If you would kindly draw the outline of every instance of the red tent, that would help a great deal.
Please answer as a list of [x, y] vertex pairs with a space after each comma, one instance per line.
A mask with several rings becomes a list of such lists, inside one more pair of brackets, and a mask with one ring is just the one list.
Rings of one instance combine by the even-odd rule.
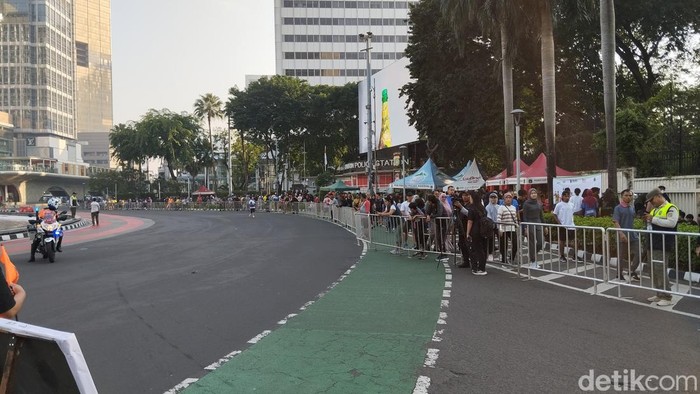
[[[545, 155], [542, 152], [533, 163], [529, 167], [529, 168], [521, 173], [521, 184], [543, 184], [547, 183], [547, 160]], [[575, 173], [562, 169], [557, 166], [556, 169], [556, 176], [569, 176], [576, 175]], [[516, 177], [509, 177], [507, 181], [514, 184], [516, 181]]]
[[214, 195], [215, 193], [207, 188], [206, 186], [202, 185], [196, 190], [198, 191], [193, 192], [192, 195]]
[[[497, 175], [486, 180], [486, 186], [496, 186], [509, 184], [507, 182], [507, 169], [505, 169]], [[530, 167], [521, 159], [520, 162], [521, 176], [522, 178], [522, 173]], [[513, 168], [512, 173], [516, 173], [517, 162], [515, 159], [512, 164]]]

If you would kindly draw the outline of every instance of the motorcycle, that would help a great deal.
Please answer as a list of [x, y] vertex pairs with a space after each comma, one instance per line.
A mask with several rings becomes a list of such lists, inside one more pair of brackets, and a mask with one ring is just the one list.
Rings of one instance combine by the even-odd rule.
[[62, 211], [57, 217], [40, 219], [37, 212], [36, 219], [28, 219], [29, 225], [27, 226], [28, 236], [32, 243], [38, 238], [40, 240], [37, 251], [42, 254], [43, 258], [48, 258], [50, 263], [55, 263], [56, 246], [58, 241], [63, 234], [63, 230], [60, 221], [63, 221], [67, 219], [67, 211]]

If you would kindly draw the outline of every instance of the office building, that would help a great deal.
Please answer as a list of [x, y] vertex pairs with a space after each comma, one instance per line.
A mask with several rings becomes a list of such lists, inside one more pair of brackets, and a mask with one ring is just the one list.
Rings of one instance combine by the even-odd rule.
[[327, 1], [305, 0], [275, 0], [276, 73], [280, 75], [294, 76], [307, 80], [312, 84], [342, 85], [351, 82], [356, 82], [366, 77], [367, 67], [366, 48], [367, 44], [358, 35], [372, 32], [371, 51], [371, 68], [373, 73], [402, 58], [408, 42], [409, 26], [409, 5], [418, 1]]
[[75, 78], [76, 90], [75, 97], [77, 138], [83, 146], [83, 159], [93, 167], [114, 168], [116, 164], [110, 155], [109, 142], [109, 133], [113, 126], [112, 77], [111, 35], [110, 12], [110, 0], [74, 0], [75, 14], [75, 43], [76, 59]]
[[[102, 164], [108, 167], [108, 133], [112, 126], [111, 58], [109, 0], [0, 0], [0, 110], [8, 113], [14, 128], [13, 161], [31, 167], [39, 160], [45, 167], [47, 162], [53, 172], [69, 175], [86, 176], [88, 165], [83, 159], [83, 145], [79, 142], [84, 136], [90, 145], [89, 151], [98, 154]], [[78, 132], [89, 133], [81, 137]], [[97, 137], [91, 133], [100, 133]]]

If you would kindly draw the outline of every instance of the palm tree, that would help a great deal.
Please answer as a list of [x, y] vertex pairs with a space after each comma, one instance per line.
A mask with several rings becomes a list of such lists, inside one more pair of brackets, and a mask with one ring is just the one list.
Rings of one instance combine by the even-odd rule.
[[616, 96], [615, 73], [615, 12], [613, 0], [600, 0], [601, 51], [602, 57], [604, 100], [607, 144], [607, 152], [608, 185], [610, 189], [617, 193], [617, 172], [616, 149]]
[[547, 165], [547, 186], [549, 191], [553, 191], [553, 179], [556, 175], [556, 103], [555, 80], [555, 66], [552, 4], [551, 0], [535, 1], [538, 5], [540, 28], [541, 52], [542, 91], [543, 99], [543, 116], [544, 122]]
[[515, 38], [518, 34], [515, 13], [519, 12], [519, 6], [511, 1], [501, 0], [441, 0], [441, 7], [443, 14], [451, 21], [461, 51], [463, 47], [463, 32], [468, 23], [478, 23], [485, 35], [497, 36], [500, 40], [501, 60], [501, 73], [503, 89], [504, 131], [506, 154], [506, 166], [508, 175], [512, 175], [512, 164], [515, 158], [514, 133], [514, 125], [511, 113], [513, 109], [513, 61], [517, 47]]
[[[211, 156], [214, 157], [214, 148], [211, 124], [212, 119], [221, 118], [224, 113], [222, 109], [222, 103], [218, 96], [211, 93], [207, 93], [195, 101], [194, 106], [194, 114], [199, 120], [207, 119], [210, 146], [211, 148]], [[205, 182], [209, 188], [209, 178], [208, 173], [205, 177]]]
[[554, 14], [555, 8], [558, 10], [557, 14], [567, 14], [575, 18], [581, 17], [585, 19], [589, 17], [588, 11], [593, 7], [590, 0], [583, 1], [571, 0], [524, 0], [523, 5], [523, 10], [533, 10], [533, 19], [538, 21], [541, 49], [541, 63], [543, 106], [543, 118], [544, 122], [546, 150], [545, 155], [547, 159], [547, 186], [549, 191], [553, 190], [552, 180], [556, 175], [556, 101], [555, 78], [555, 53], [553, 27]]

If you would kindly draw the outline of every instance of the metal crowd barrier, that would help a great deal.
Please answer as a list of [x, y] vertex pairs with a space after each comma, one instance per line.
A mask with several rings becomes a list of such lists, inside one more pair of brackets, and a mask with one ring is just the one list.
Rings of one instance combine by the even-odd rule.
[[[700, 273], [692, 271], [692, 264], [700, 265], [700, 256], [696, 255], [695, 250], [700, 244], [700, 234], [692, 233], [608, 228], [606, 232], [608, 263], [606, 267], [608, 279], [617, 286], [618, 296], [623, 297], [623, 289], [629, 289], [634, 288], [666, 292], [675, 295], [700, 299]], [[662, 245], [661, 249], [654, 251], [652, 244], [652, 239], [659, 239]], [[654, 285], [654, 281], [660, 281], [661, 289], [657, 289]], [[639, 281], [633, 278], [633, 274], [639, 277]], [[620, 279], [620, 274], [624, 275], [624, 279]], [[669, 241], [671, 245], [667, 245], [665, 241]]]
[[[519, 276], [525, 273], [529, 278], [535, 273], [591, 280], [593, 293], [597, 293], [601, 284], [606, 284], [605, 291], [616, 286], [618, 296], [622, 296], [625, 289], [640, 289], [656, 291], [652, 284], [661, 271], [666, 292], [676, 295], [700, 299], [700, 273], [692, 271], [692, 266], [700, 264], [700, 257], [695, 255], [696, 245], [700, 245], [700, 234], [581, 226], [568, 226], [538, 223], [522, 223], [518, 225], [496, 222], [497, 229], [503, 225], [515, 227], [515, 231], [507, 235], [495, 231], [493, 236], [485, 241], [486, 255], [493, 254], [493, 260], [487, 262], [515, 270]], [[472, 246], [466, 242], [463, 228], [451, 218], [417, 218], [409, 221], [404, 217], [360, 213], [351, 207], [340, 207], [323, 203], [303, 202], [263, 201], [256, 206], [257, 212], [273, 212], [297, 214], [332, 222], [352, 231], [359, 242], [364, 241], [376, 250], [383, 250], [413, 258], [425, 259], [430, 256], [441, 257], [455, 265], [463, 264], [472, 252]], [[128, 203], [114, 208], [128, 209], [201, 210], [201, 209], [247, 211], [248, 206], [242, 201], [214, 203]], [[650, 237], [673, 237], [672, 245], [654, 253], [649, 242]], [[630, 234], [636, 234], [639, 242], [624, 242], [622, 235], [629, 239]], [[620, 280], [620, 267], [626, 276]], [[652, 269], [653, 264], [661, 265], [656, 270]], [[640, 281], [633, 278], [633, 273], [640, 277]]]

